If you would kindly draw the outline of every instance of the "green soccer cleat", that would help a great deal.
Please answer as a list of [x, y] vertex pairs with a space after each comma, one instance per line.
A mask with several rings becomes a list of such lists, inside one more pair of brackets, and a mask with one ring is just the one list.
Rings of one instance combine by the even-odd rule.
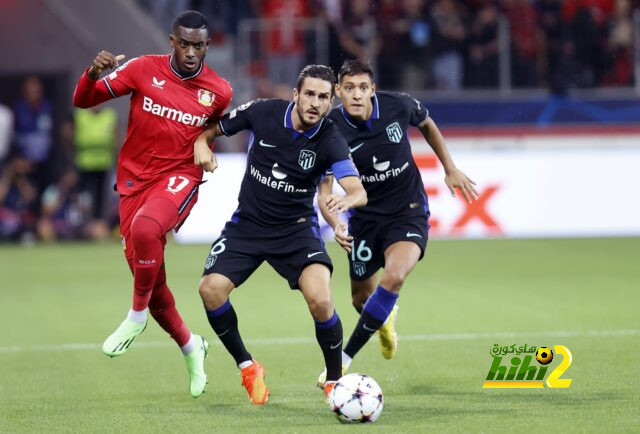
[[[327, 372], [326, 367], [321, 373], [318, 378], [316, 385], [319, 389], [325, 390], [325, 385]], [[342, 367], [342, 373], [343, 377], [347, 372], [348, 368], [343, 362]]]
[[192, 352], [185, 356], [185, 360], [187, 364], [190, 382], [189, 390], [192, 397], [195, 398], [199, 397], [204, 391], [207, 381], [207, 376], [204, 370], [204, 361], [208, 354], [210, 343], [200, 335], [193, 335], [197, 342], [196, 347]]
[[103, 344], [102, 350], [107, 356], [114, 357], [119, 356], [125, 353], [136, 338], [146, 329], [147, 321], [141, 324], [132, 321], [127, 318], [120, 325], [113, 334], [108, 337]]
[[395, 304], [385, 324], [382, 325], [378, 331], [380, 343], [380, 349], [382, 354], [385, 359], [392, 359], [396, 353], [398, 345], [398, 336], [395, 327], [395, 323], [399, 307]]

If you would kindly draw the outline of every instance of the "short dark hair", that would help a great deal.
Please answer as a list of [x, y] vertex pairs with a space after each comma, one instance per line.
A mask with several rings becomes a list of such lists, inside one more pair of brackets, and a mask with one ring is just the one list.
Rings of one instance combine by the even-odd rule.
[[191, 29], [206, 29], [208, 34], [210, 34], [210, 30], [208, 21], [206, 17], [201, 13], [197, 11], [192, 10], [188, 10], [179, 14], [174, 21], [172, 28], [175, 33], [178, 27], [183, 27]]
[[331, 86], [331, 94], [333, 97], [334, 91], [334, 85], [336, 84], [336, 80], [335, 75], [333, 71], [330, 67], [323, 65], [306, 65], [299, 74], [296, 85], [296, 89], [300, 92], [304, 79], [308, 77], [315, 78], [329, 82]]
[[345, 76], [351, 75], [368, 74], [373, 82], [373, 71], [371, 65], [367, 63], [357, 60], [346, 60], [342, 65], [339, 71], [338, 76], [338, 80], [340, 83]]

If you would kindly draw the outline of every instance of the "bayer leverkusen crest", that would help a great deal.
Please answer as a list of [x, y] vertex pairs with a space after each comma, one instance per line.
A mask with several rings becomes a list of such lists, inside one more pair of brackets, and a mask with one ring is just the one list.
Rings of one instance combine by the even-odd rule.
[[210, 91], [202, 89], [201, 89], [199, 90], [198, 91], [198, 102], [203, 105], [208, 107], [212, 105], [212, 104], [215, 99], [215, 95]]

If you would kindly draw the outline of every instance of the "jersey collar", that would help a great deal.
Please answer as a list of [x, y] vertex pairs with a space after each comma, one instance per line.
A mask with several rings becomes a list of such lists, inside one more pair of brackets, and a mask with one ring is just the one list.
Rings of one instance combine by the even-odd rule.
[[192, 75], [185, 77], [178, 71], [174, 68], [172, 64], [173, 54], [171, 54], [168, 61], [169, 61], [169, 66], [172, 72], [183, 81], [195, 78], [199, 75], [203, 68], [203, 63], [205, 62], [201, 62], [199, 67], [197, 71]]
[[364, 122], [354, 119], [348, 114], [343, 105], [341, 107], [341, 111], [343, 116], [345, 120], [351, 127], [356, 129], [360, 126], [365, 126], [369, 129], [372, 129], [372, 120], [376, 120], [380, 118], [379, 109], [379, 105], [376, 93], [371, 99], [373, 107], [372, 114], [371, 118]]
[[303, 134], [309, 139], [313, 138], [317, 133], [321, 127], [324, 120], [324, 116], [312, 129], [306, 130], [301, 133], [297, 131], [293, 128], [293, 124], [291, 116], [294, 105], [294, 101], [291, 101], [285, 113], [284, 118], [284, 127], [293, 130], [295, 140], [299, 135]]

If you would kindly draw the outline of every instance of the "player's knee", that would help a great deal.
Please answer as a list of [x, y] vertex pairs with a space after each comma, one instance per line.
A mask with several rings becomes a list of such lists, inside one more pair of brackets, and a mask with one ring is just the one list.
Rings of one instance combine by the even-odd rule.
[[223, 276], [216, 274], [211, 274], [209, 275], [205, 275], [201, 280], [199, 288], [199, 293], [206, 307], [207, 306], [212, 305], [216, 306], [227, 299], [229, 290], [227, 287], [228, 285]]
[[333, 313], [334, 308], [330, 296], [319, 296], [309, 301], [309, 309], [311, 313], [313, 318], [318, 321], [323, 321], [329, 319]]
[[161, 229], [158, 223], [151, 219], [142, 215], [134, 217], [131, 227], [131, 239], [135, 248], [138, 249], [141, 247], [147, 246], [151, 243], [158, 241], [162, 235]]
[[203, 300], [208, 299], [211, 295], [215, 293], [215, 287], [213, 282], [207, 277], [209, 276], [205, 276], [201, 279], [199, 287], [199, 293], [201, 297]]
[[394, 292], [398, 292], [401, 288], [407, 278], [408, 272], [402, 268], [388, 267], [384, 272], [380, 283], [383, 287], [389, 291]]

